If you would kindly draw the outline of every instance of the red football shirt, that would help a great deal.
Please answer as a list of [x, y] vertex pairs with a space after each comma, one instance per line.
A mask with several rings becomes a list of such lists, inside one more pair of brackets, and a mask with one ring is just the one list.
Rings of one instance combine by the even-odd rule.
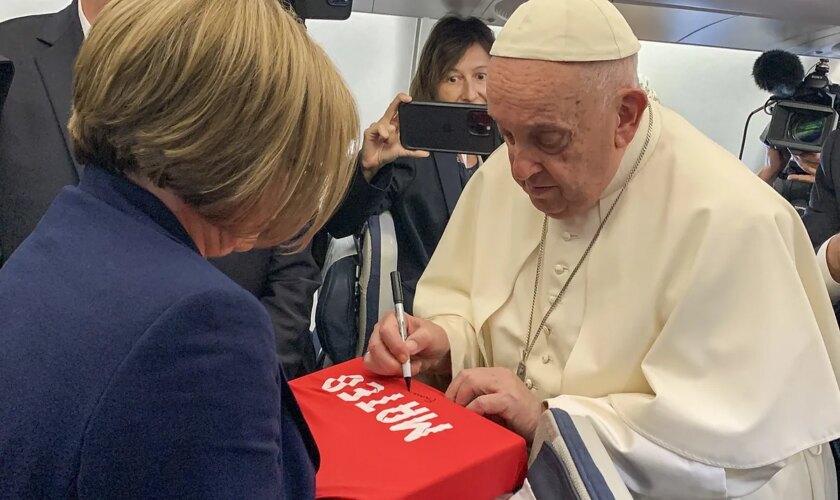
[[527, 467], [526, 446], [522, 438], [506, 429], [451, 402], [440, 392], [416, 381], [412, 382], [412, 393], [407, 393], [403, 378], [382, 378], [366, 370], [361, 359], [356, 359], [292, 381], [291, 386], [318, 445], [321, 455], [321, 466], [316, 479], [317, 498], [361, 499], [465, 499], [487, 500], [516, 490], [523, 481]]

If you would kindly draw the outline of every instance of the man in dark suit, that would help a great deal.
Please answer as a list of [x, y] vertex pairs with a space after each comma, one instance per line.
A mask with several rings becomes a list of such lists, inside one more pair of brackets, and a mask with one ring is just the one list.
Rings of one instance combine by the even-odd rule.
[[[62, 187], [78, 183], [83, 167], [74, 160], [66, 127], [70, 114], [74, 60], [92, 21], [109, 0], [74, 0], [68, 7], [58, 13], [14, 19], [0, 24], [0, 51], [16, 64], [16, 74], [0, 120], [0, 266], [32, 231]], [[268, 311], [275, 330], [278, 354], [288, 377], [292, 378], [314, 371], [315, 355], [309, 331], [312, 298], [320, 283], [320, 271], [309, 250], [296, 255], [283, 255], [277, 248], [232, 255], [212, 262], [232, 279], [259, 298]]]
[[840, 201], [837, 196], [840, 191], [840, 131], [833, 131], [824, 145], [820, 159], [820, 166], [816, 173], [815, 185], [811, 192], [810, 202], [802, 218], [818, 256], [818, 260], [828, 292], [835, 306], [835, 313], [840, 321], [840, 237]]
[[833, 131], [824, 145], [820, 160], [820, 165], [816, 172], [815, 184], [811, 194], [809, 205], [803, 218], [813, 244], [817, 250], [833, 236], [840, 232], [840, 201], [837, 197], [840, 186], [840, 163], [840, 140], [840, 131]]

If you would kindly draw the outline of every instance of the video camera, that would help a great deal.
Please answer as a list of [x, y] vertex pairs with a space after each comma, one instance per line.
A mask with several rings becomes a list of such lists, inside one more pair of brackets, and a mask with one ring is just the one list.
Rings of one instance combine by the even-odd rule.
[[808, 152], [820, 152], [828, 136], [837, 126], [840, 103], [837, 97], [840, 92], [840, 85], [833, 84], [827, 77], [830, 69], [828, 59], [820, 59], [812, 72], [806, 75], [801, 62], [796, 55], [780, 50], [772, 50], [762, 54], [754, 64], [753, 75], [757, 85], [762, 89], [773, 94], [762, 108], [772, 116], [770, 123], [761, 136], [762, 141], [769, 146], [779, 149], [788, 149], [793, 154]]
[[[756, 61], [753, 68], [753, 77], [758, 87], [772, 94], [766, 103], [749, 114], [745, 127], [739, 156], [742, 160], [750, 120], [756, 113], [763, 111], [771, 116], [770, 123], [761, 134], [761, 140], [768, 146], [781, 151], [784, 157], [806, 153], [820, 153], [830, 133], [837, 127], [840, 110], [840, 85], [833, 84], [828, 77], [830, 68], [828, 59], [821, 59], [807, 75], [798, 56], [782, 50], [771, 50], [762, 54]], [[807, 174], [793, 161], [789, 161], [773, 184], [774, 188], [802, 214], [809, 203], [812, 184], [789, 179], [791, 174]]]

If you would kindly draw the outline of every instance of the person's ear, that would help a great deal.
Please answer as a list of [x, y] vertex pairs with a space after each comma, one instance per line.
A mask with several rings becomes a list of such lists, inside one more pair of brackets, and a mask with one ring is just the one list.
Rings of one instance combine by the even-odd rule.
[[617, 149], [623, 149], [627, 147], [634, 138], [641, 121], [644, 112], [648, 104], [648, 99], [646, 93], [642, 90], [637, 88], [635, 89], [627, 89], [620, 91], [619, 96], [620, 101], [618, 110], [619, 118], [615, 136], [615, 145]]

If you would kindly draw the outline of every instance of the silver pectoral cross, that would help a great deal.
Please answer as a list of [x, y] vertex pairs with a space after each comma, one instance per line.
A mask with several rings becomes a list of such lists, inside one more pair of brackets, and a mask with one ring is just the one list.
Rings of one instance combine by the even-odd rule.
[[526, 377], [526, 367], [525, 356], [523, 352], [523, 358], [519, 363], [517, 367], [516, 374], [520, 380], [524, 382]]

